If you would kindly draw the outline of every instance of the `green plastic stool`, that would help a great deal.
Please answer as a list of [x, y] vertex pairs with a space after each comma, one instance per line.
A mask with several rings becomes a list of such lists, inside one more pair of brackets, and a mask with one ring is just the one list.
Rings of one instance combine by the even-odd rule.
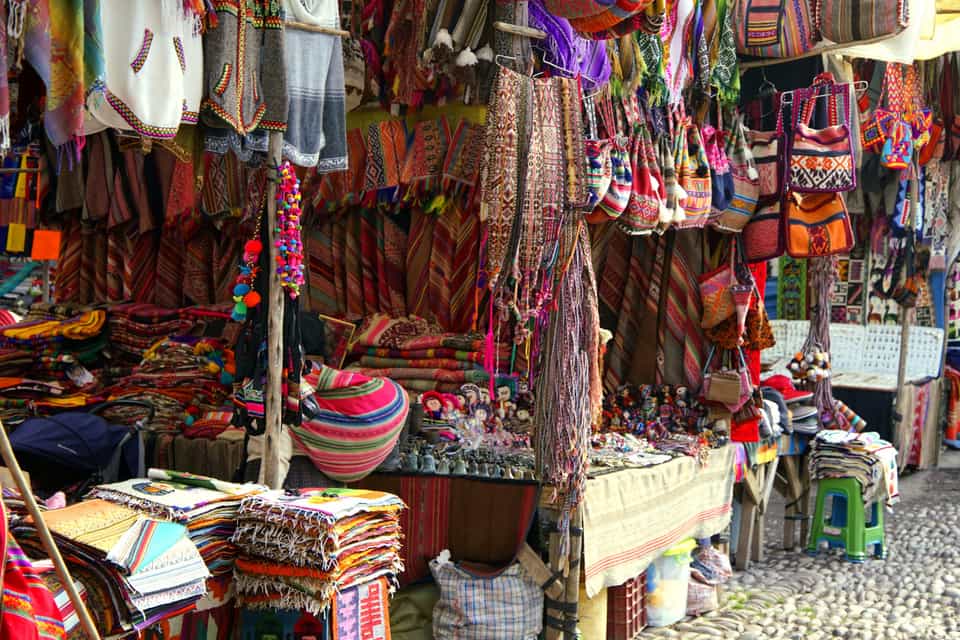
[[[844, 548], [847, 560], [854, 563], [861, 563], [865, 561], [867, 547], [874, 546], [874, 556], [878, 558], [886, 558], [884, 538], [883, 507], [878, 501], [870, 505], [871, 519], [867, 522], [859, 481], [854, 478], [825, 478], [819, 480], [813, 522], [806, 554], [813, 556], [818, 554], [821, 543], [827, 542], [830, 548]], [[830, 518], [825, 518], [824, 509], [827, 498], [832, 498]]]

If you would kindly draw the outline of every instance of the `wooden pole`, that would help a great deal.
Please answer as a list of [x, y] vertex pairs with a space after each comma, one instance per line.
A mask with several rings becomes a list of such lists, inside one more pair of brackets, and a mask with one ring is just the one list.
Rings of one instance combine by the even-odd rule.
[[[907, 363], [910, 329], [914, 309], [901, 307], [901, 334], [896, 389], [894, 396], [896, 403], [895, 407], [898, 411], [904, 406], [905, 400], [907, 377]], [[919, 210], [919, 168], [914, 162], [913, 166], [914, 174], [910, 181], [910, 201], [911, 209], [905, 233], [913, 234]], [[891, 441], [896, 447], [901, 435], [899, 431], [902, 422], [908, 420], [908, 416], [903, 415], [900, 421], [895, 421], [891, 431]], [[911, 271], [911, 265], [906, 265], [907, 272]]]
[[0, 420], [0, 455], [14, 480], [21, 494], [28, 512], [34, 522], [44, 548], [52, 561], [59, 579], [78, 615], [80, 624], [90, 640], [102, 640], [85, 603], [78, 592], [68, 568], [49, 530], [33, 495], [31, 487], [18, 463], [2, 422]]
[[269, 132], [268, 163], [271, 173], [267, 191], [267, 218], [265, 222], [267, 229], [270, 272], [268, 279], [268, 319], [266, 356], [267, 360], [267, 379], [265, 389], [265, 431], [259, 481], [273, 489], [280, 489], [284, 480], [280, 475], [278, 452], [282, 423], [283, 398], [282, 393], [282, 348], [284, 303], [282, 286], [275, 269], [277, 253], [277, 211], [276, 194], [279, 177], [275, 171], [281, 160], [283, 136], [282, 132]]

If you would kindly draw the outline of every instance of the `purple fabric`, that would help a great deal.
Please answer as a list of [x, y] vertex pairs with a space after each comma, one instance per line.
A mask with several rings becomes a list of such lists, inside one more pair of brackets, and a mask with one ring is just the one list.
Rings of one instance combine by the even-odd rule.
[[[545, 31], [548, 36], [543, 40], [534, 43], [534, 47], [542, 51], [546, 60], [561, 68], [582, 75], [582, 85], [585, 93], [592, 93], [608, 81], [611, 73], [610, 63], [607, 57], [605, 43], [586, 39], [575, 33], [568, 20], [552, 15], [545, 7], [542, 0], [529, 0], [528, 9], [528, 26]], [[555, 73], [560, 73], [556, 68], [547, 66]]]

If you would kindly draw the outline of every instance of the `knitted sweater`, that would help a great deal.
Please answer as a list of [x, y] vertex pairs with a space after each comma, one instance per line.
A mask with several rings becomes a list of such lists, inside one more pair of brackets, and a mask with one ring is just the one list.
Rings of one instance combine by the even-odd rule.
[[213, 0], [217, 23], [216, 28], [207, 31], [204, 37], [204, 60], [206, 95], [202, 105], [203, 120], [212, 126], [229, 126], [242, 135], [259, 128], [280, 131], [286, 130], [287, 106], [286, 82], [284, 68], [284, 35], [280, 0]]

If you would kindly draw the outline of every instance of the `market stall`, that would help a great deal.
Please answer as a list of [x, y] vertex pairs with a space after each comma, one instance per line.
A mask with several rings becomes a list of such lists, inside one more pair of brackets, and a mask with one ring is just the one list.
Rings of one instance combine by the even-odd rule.
[[[364, 612], [382, 621], [391, 595], [410, 605], [417, 582], [432, 580], [430, 618], [411, 625], [446, 638], [467, 622], [494, 637], [575, 637], [581, 612], [602, 609], [595, 600], [669, 571], [669, 588], [648, 598], [657, 625], [716, 607], [717, 586], [730, 575], [720, 538], [728, 535], [739, 568], [762, 559], [763, 515], [781, 474], [791, 517], [806, 517], [809, 461], [815, 479], [854, 477], [864, 498], [895, 501], [895, 482], [862, 472], [869, 456], [883, 456], [886, 470], [930, 464], [937, 446], [943, 344], [958, 339], [947, 298], [956, 287], [955, 206], [957, 56], [918, 45], [937, 21], [924, 0], [906, 0], [855, 25], [839, 2], [702, 0], [622, 2], [361, 2], [118, 0], [74, 2], [0, 1], [9, 80], [0, 86], [0, 251], [7, 256], [0, 296], [0, 419], [33, 483], [11, 494], [10, 534], [40, 563], [49, 554], [77, 612], [92, 609], [101, 636], [191, 627], [206, 606], [218, 637], [229, 625], [273, 635], [324, 634]], [[878, 428], [840, 388], [892, 388], [903, 420], [890, 437], [901, 453], [866, 432]], [[185, 568], [176, 579], [132, 557], [137, 549]], [[48, 539], [48, 527], [88, 598], [84, 608]], [[98, 455], [67, 455], [84, 447], [95, 430]], [[513, 593], [506, 617], [489, 601]], [[388, 622], [362, 636], [390, 637]]]

